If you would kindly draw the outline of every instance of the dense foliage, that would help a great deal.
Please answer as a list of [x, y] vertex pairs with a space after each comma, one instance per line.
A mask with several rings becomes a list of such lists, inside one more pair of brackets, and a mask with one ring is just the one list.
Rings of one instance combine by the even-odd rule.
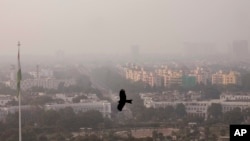
[[[96, 130], [102, 128], [106, 128], [106, 122], [109, 122], [110, 119], [103, 118], [102, 114], [97, 111], [89, 111], [85, 112], [75, 113], [72, 108], [68, 108], [62, 109], [58, 111], [51, 110], [45, 111], [39, 108], [34, 108], [31, 110], [22, 112], [23, 136], [23, 140], [28, 141], [33, 141], [40, 140], [44, 138], [48, 138], [49, 134], [61, 132], [70, 134], [73, 131], [79, 131], [80, 128], [90, 128]], [[9, 114], [7, 117], [5, 122], [0, 122], [0, 136], [1, 140], [5, 140], [7, 141], [16, 139], [18, 134], [18, 113], [14, 114]], [[62, 135], [64, 139], [66, 135]]]

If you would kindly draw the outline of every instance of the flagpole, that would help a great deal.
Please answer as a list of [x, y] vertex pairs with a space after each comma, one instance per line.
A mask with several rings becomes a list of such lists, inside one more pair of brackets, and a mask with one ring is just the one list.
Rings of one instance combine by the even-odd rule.
[[[20, 88], [18, 90], [19, 106], [19, 141], [22, 141], [22, 137], [21, 126], [21, 101]], [[19, 58], [18, 63], [19, 67], [20, 67], [20, 56], [19, 52], [20, 46], [21, 45], [19, 41], [18, 44], [18, 60]], [[21, 68], [17, 68], [19, 69]], [[21, 80], [17, 80], [19, 81]], [[22, 82], [18, 82], [20, 83]], [[20, 85], [22, 84], [18, 84]]]
[[21, 126], [21, 98], [20, 91], [18, 92], [19, 98], [19, 141], [22, 141]]

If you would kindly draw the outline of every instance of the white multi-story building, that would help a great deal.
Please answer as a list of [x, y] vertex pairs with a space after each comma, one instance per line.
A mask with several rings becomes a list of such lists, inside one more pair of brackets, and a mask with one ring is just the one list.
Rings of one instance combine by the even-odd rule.
[[100, 100], [99, 99], [97, 95], [95, 94], [90, 94], [76, 93], [66, 94], [68, 95], [59, 93], [57, 94], [52, 98], [56, 99], [60, 99], [64, 101], [66, 103], [73, 103], [73, 99], [79, 96], [86, 96], [86, 98], [89, 102], [89, 100], [96, 101]]
[[32, 71], [28, 73], [32, 76], [34, 76], [32, 77], [37, 79], [40, 78], [53, 78], [54, 72], [53, 74], [53, 70], [47, 69], [43, 69], [39, 70], [37, 65], [37, 71]]
[[0, 106], [4, 106], [9, 102], [13, 100], [13, 97], [9, 95], [0, 95]]
[[[19, 106], [11, 106], [9, 107], [5, 107], [1, 109], [5, 111], [6, 111], [7, 114], [11, 113], [11, 114], [15, 113], [19, 111]], [[29, 105], [22, 105], [21, 108], [21, 110], [28, 110], [32, 109], [33, 106]]]
[[222, 94], [220, 97], [221, 100], [226, 101], [250, 101], [250, 95], [240, 95], [226, 94]]
[[234, 102], [223, 101], [223, 102], [218, 103], [222, 105], [222, 112], [224, 113], [232, 110], [236, 108], [240, 108], [242, 110], [248, 108], [250, 108], [250, 102], [242, 102], [238, 101]]
[[[0, 108], [0, 120], [4, 120], [8, 114], [13, 114], [19, 111], [19, 106], [12, 106], [10, 107], [4, 107]], [[32, 109], [32, 106], [28, 105], [24, 105], [22, 106], [21, 107], [22, 112], [23, 111]]]
[[[62, 83], [64, 83], [64, 86], [68, 86], [73, 85], [76, 83], [75, 80], [71, 79], [67, 80], [59, 80], [52, 78], [45, 78], [43, 79], [30, 79], [22, 80], [21, 87], [22, 90], [26, 90], [31, 88], [34, 87], [41, 87], [49, 89], [57, 89], [59, 84]], [[6, 82], [6, 85], [14, 89], [16, 89], [16, 81], [10, 81]]]
[[110, 103], [107, 101], [88, 101], [90, 102], [84, 101], [86, 102], [76, 103], [61, 104], [57, 104], [45, 105], [45, 109], [48, 110], [59, 110], [67, 107], [71, 107], [74, 111], [75, 112], [77, 113], [81, 111], [82, 112], [84, 112], [92, 110], [96, 110], [102, 113], [104, 117], [109, 117], [110, 119], [111, 113], [111, 103]]
[[150, 107], [155, 108], [160, 108], [160, 107], [164, 108], [168, 106], [172, 106], [175, 107], [179, 104], [183, 104], [185, 105], [187, 114], [191, 116], [198, 116], [206, 118], [208, 113], [207, 112], [208, 107], [212, 104], [211, 103], [206, 101], [192, 101], [194, 102], [190, 101], [187, 102], [183, 101], [152, 101], [152, 99], [148, 98], [147, 97], [144, 101], [144, 103], [145, 107], [150, 108]]
[[[101, 112], [104, 117], [106, 117], [110, 118], [111, 116], [111, 103], [110, 103], [107, 101], [87, 101], [80, 103], [56, 104], [45, 105], [44, 108], [46, 110], [56, 110], [56, 111], [67, 107], [71, 107], [74, 111], [75, 112], [77, 113], [81, 111], [82, 112], [90, 111], [91, 110], [95, 110]], [[9, 107], [4, 107], [0, 108], [0, 120], [4, 120], [8, 114], [12, 114], [18, 112], [19, 108], [18, 106], [13, 106]], [[27, 105], [23, 105], [22, 107], [21, 105], [21, 110], [24, 111], [32, 110], [32, 108], [36, 108], [35, 106]]]
[[239, 108], [242, 110], [248, 108], [250, 108], [250, 96], [248, 95], [222, 95], [220, 98], [220, 99], [205, 101], [192, 101], [168, 100], [164, 100], [156, 99], [151, 96], [142, 95], [144, 96], [142, 97], [144, 101], [144, 105], [146, 108], [150, 108], [150, 107], [154, 108], [158, 108], [162, 107], [164, 108], [168, 106], [172, 106], [174, 107], [179, 104], [181, 104], [181, 103], [185, 105], [187, 114], [193, 116], [198, 116], [203, 117], [206, 119], [208, 115], [208, 109], [213, 103], [220, 104], [221, 104], [222, 108], [222, 112], [224, 113], [234, 109], [235, 108]]
[[73, 96], [67, 96], [64, 94], [56, 94], [55, 97], [55, 99], [60, 99], [64, 101], [66, 103], [72, 103], [73, 99], [74, 97], [75, 99], [75, 95]]

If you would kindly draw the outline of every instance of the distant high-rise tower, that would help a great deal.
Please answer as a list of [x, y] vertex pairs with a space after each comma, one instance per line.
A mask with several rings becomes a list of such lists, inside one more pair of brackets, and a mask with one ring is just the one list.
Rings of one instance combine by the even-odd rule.
[[183, 49], [185, 54], [189, 56], [209, 56], [213, 55], [218, 52], [216, 48], [216, 45], [214, 43], [210, 42], [185, 42], [184, 45], [184, 49]]
[[136, 46], [132, 46], [131, 49], [132, 58], [134, 62], [138, 62], [139, 60], [139, 46], [135, 45]]

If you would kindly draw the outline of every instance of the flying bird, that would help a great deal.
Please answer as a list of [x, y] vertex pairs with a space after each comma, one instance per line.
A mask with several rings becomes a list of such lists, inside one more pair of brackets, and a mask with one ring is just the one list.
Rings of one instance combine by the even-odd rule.
[[122, 110], [126, 103], [128, 103], [132, 104], [132, 98], [131, 100], [127, 100], [126, 98], [126, 94], [124, 90], [122, 88], [120, 91], [120, 99], [118, 103], [119, 103], [117, 108], [119, 111], [123, 111]]

